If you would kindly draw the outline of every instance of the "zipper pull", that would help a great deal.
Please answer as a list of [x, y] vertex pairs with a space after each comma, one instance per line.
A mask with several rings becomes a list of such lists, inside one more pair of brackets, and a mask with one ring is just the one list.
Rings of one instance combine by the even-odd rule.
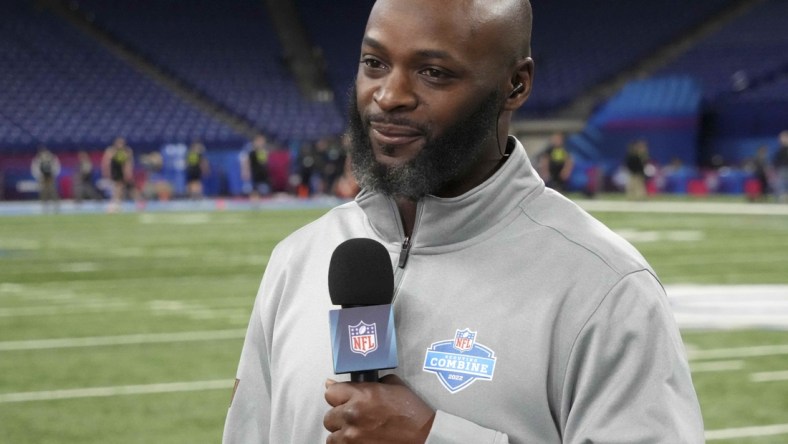
[[411, 245], [409, 236], [406, 236], [404, 240], [402, 245], [398, 263], [398, 268], [404, 268], [406, 264], [408, 257]]

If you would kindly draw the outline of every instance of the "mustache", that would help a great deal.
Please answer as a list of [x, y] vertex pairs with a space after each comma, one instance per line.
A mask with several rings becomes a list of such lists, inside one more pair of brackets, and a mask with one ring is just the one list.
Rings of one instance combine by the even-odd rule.
[[371, 114], [366, 117], [366, 126], [370, 126], [372, 123], [412, 128], [420, 132], [425, 134], [429, 132], [429, 126], [412, 120], [402, 116], [393, 115], [382, 113], [378, 113], [376, 114]]

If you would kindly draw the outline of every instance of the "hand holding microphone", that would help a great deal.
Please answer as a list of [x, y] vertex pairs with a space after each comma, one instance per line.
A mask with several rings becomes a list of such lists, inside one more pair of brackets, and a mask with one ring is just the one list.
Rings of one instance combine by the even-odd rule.
[[331, 434], [326, 443], [362, 442], [367, 443], [396, 443], [409, 444], [425, 442], [431, 428], [435, 412], [404, 384], [398, 376], [391, 374], [382, 378], [379, 383], [340, 383], [329, 380], [326, 384], [325, 399], [332, 407], [324, 417], [324, 426]]
[[332, 433], [328, 439], [328, 443], [358, 442], [381, 443], [420, 443], [427, 439], [435, 412], [395, 375], [390, 375], [378, 380], [378, 370], [397, 367], [396, 341], [391, 303], [393, 296], [393, 271], [388, 251], [379, 243], [370, 239], [349, 239], [338, 246], [332, 256], [329, 268], [329, 291], [333, 304], [342, 306], [342, 310], [332, 310], [329, 314], [335, 373], [351, 373], [351, 383], [339, 383], [329, 379], [326, 384], [325, 399], [332, 408], [324, 415], [324, 427]]

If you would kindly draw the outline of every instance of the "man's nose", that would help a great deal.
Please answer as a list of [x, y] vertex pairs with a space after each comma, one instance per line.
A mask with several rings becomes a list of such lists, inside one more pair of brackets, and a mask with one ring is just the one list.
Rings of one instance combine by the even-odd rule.
[[407, 73], [397, 69], [394, 69], [383, 79], [379, 87], [375, 92], [373, 98], [377, 105], [385, 112], [414, 109], [418, 102], [417, 96], [413, 90], [413, 81]]

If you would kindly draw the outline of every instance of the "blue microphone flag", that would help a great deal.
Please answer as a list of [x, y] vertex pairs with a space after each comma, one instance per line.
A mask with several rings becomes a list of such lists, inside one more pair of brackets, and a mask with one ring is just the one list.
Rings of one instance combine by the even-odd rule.
[[335, 374], [396, 368], [398, 364], [395, 327], [392, 308], [391, 304], [376, 305], [330, 310], [329, 319], [331, 334], [334, 370]]

